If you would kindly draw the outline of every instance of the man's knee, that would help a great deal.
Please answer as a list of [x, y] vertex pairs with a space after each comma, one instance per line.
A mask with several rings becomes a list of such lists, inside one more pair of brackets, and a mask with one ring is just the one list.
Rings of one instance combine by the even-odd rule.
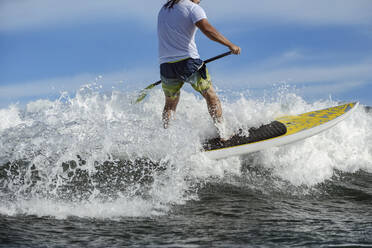
[[165, 105], [164, 109], [167, 110], [175, 110], [179, 101], [180, 96], [179, 95], [176, 97], [167, 97], [166, 95], [165, 101]]
[[219, 100], [219, 99], [212, 86], [206, 90], [203, 93], [202, 91], [202, 96], [209, 102], [218, 102]]

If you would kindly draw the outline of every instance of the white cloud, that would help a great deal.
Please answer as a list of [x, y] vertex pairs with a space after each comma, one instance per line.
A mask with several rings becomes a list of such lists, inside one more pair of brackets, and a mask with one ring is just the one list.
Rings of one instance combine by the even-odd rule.
[[356, 82], [354, 81], [363, 82], [372, 81], [372, 77], [371, 73], [372, 63], [367, 62], [365, 63], [345, 65], [327, 66], [305, 66], [283, 67], [279, 69], [269, 69], [265, 70], [254, 68], [247, 70], [236, 72], [223, 73], [221, 70], [214, 76], [218, 82], [223, 82], [223, 86], [229, 85], [229, 87], [254, 88], [264, 88], [278, 82], [284, 82], [294, 84], [317, 83], [319, 84], [324, 83], [335, 83]]
[[346, 25], [361, 24], [372, 24], [372, 1], [368, 0], [326, 0], [315, 0], [311, 1], [305, 0], [262, 0], [258, 1], [254, 0], [235, 0], [227, 2], [225, 1], [205, 1], [205, 5], [209, 7], [212, 13], [218, 18], [234, 18], [238, 20], [244, 19], [249, 20], [268, 20], [275, 23], [290, 22], [297, 24], [319, 25], [326, 24]]
[[[235, 89], [268, 89], [272, 87], [274, 83], [283, 82], [299, 85], [306, 85], [306, 95], [326, 93], [333, 94], [345, 92], [356, 87], [362, 87], [368, 84], [372, 84], [372, 77], [371, 73], [372, 61], [361, 62], [352, 64], [347, 64], [328, 66], [296, 66], [294, 67], [286, 65], [287, 62], [300, 61], [307, 56], [297, 51], [287, 51], [281, 56], [264, 61], [256, 66], [252, 66], [248, 69], [236, 69], [237, 71], [231, 71], [231, 68], [225, 69], [217, 65], [209, 67], [215, 84], [220, 88]], [[0, 86], [0, 99], [12, 99], [12, 102], [16, 101], [25, 97], [46, 96], [53, 94], [57, 94], [62, 91], [68, 91], [72, 93], [79, 89], [82, 85], [95, 82], [98, 75], [84, 74], [74, 76], [13, 84], [9, 86]], [[142, 68], [131, 68], [113, 73], [108, 74], [104, 74], [102, 79], [98, 79], [97, 85], [102, 85], [104, 90], [110, 90], [112, 86], [117, 86], [117, 89], [123, 91], [131, 91], [143, 89], [146, 86], [159, 79], [158, 68]], [[282, 64], [280, 68], [275, 65]]]
[[76, 75], [78, 76], [49, 79], [42, 80], [36, 81], [24, 82], [17, 84], [6, 85], [0, 86], [0, 98], [17, 99], [17, 98], [38, 96], [42, 95], [46, 95], [62, 91], [68, 91], [75, 90], [77, 85], [85, 84], [94, 80], [94, 76], [87, 74]]
[[363, 61], [346, 63], [342, 62], [330, 64], [323, 63], [322, 65], [311, 63], [313, 61], [330, 61], [330, 54], [317, 55], [304, 53], [299, 50], [289, 50], [278, 56], [272, 57], [260, 62], [254, 64], [243, 65], [239, 68], [233, 69], [229, 67], [227, 72], [223, 67], [211, 65], [210, 68], [214, 75], [215, 80], [219, 82], [221, 86], [225, 86], [241, 88], [265, 88], [279, 82], [285, 82], [291, 84], [330, 84], [349, 84], [353, 82], [363, 83], [372, 82], [372, 76], [371, 72], [372, 64], [372, 58], [367, 58]]
[[105, 1], [99, 0], [22, 0], [0, 0], [0, 30], [26, 29], [44, 27], [51, 27], [61, 25], [71, 25], [85, 23], [95, 22], [101, 19], [110, 19], [133, 20], [132, 25], [139, 23], [145, 23], [149, 24], [149, 21], [156, 19], [157, 10], [160, 6], [157, 1], [143, 0], [130, 1], [128, 0], [109, 0]]
[[364, 86], [369, 83], [366, 82], [350, 81], [346, 82], [336, 83], [332, 83], [318, 84], [309, 86], [299, 87], [300, 90], [308, 95], [316, 95], [333, 94], [344, 93]]
[[[133, 1], [127, 0], [46, 0], [0, 0], [0, 31], [8, 30], [27, 29], [45, 27], [53, 27], [57, 25], [73, 25], [77, 23], [87, 23], [96, 21], [101, 19], [130, 20], [131, 25], [143, 24], [151, 26], [153, 28], [156, 24], [156, 17], [163, 0], [137, 0]], [[206, 9], [209, 17], [215, 22], [224, 22], [227, 20], [233, 20], [242, 23], [249, 21], [278, 23], [287, 22], [296, 24], [317, 25], [329, 24], [334, 25], [372, 24], [372, 1], [368, 0], [315, 0], [311, 1], [305, 0], [284, 0], [280, 1], [276, 0], [235, 0], [227, 1], [221, 0], [207, 1], [202, 1], [202, 5]]]
[[66, 91], [70, 93], [73, 93], [83, 86], [88, 84], [94, 87], [102, 88], [102, 90], [110, 90], [114, 87], [120, 87], [126, 90], [134, 90], [141, 89], [159, 79], [158, 71], [153, 68], [134, 68], [102, 75], [82, 74], [69, 77], [65, 77], [46, 79], [34, 81], [14, 83], [10, 85], [0, 85], [0, 99], [9, 99], [12, 103], [22, 98], [31, 97], [48, 96], [61, 93]]
[[[303, 67], [299, 66], [280, 69], [256, 72], [248, 72], [245, 78], [248, 82], [252, 82], [256, 85], [272, 84], [273, 82], [284, 81], [297, 83], [324, 82], [334, 82], [338, 81], [340, 82], [348, 80], [359, 80], [368, 78], [372, 78], [371, 73], [372, 63], [348, 65], [334, 66], [305, 66]], [[239, 78], [244, 78], [243, 76], [239, 76]]]
[[266, 60], [262, 61], [256, 61], [254, 67], [256, 71], [259, 70], [265, 70], [265, 71], [272, 68], [279, 68], [285, 65], [288, 67], [289, 62], [290, 63], [297, 62], [311, 59], [311, 56], [303, 54], [300, 50], [291, 50], [283, 53], [282, 55], [270, 58]]

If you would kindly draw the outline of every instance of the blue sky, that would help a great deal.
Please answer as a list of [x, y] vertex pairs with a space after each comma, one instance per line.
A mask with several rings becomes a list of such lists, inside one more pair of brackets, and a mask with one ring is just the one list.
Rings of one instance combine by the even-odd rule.
[[[0, 109], [15, 103], [24, 104], [34, 99], [58, 97], [62, 91], [74, 92], [83, 85], [97, 81], [105, 90], [118, 89], [124, 91], [138, 90], [159, 79], [158, 70], [156, 24], [157, 12], [165, 0], [63, 0], [0, 0]], [[263, 0], [259, 1], [245, 0], [203, 0], [201, 6], [205, 9], [210, 22], [233, 42], [242, 47], [242, 54], [238, 56], [231, 56], [209, 64], [214, 83], [219, 89], [236, 92], [248, 90], [259, 95], [265, 90], [275, 90], [274, 84], [285, 83], [298, 89], [300, 95], [310, 101], [331, 97], [341, 101], [357, 100], [366, 105], [372, 105], [372, 1], [368, 0], [281, 0]], [[207, 39], [199, 31], [197, 39], [200, 55], [205, 59], [225, 52], [226, 48]]]

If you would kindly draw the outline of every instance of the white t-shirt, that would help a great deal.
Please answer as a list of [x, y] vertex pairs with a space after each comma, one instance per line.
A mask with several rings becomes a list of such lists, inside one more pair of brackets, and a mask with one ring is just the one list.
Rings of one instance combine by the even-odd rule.
[[158, 17], [158, 31], [159, 53], [159, 60], [160, 64], [179, 60], [190, 57], [195, 59], [200, 58], [195, 41], [195, 35], [197, 28], [195, 23], [203, 19], [207, 18], [205, 11], [198, 5], [188, 0], [181, 0], [180, 2], [174, 5], [172, 9], [163, 7], [160, 11]]

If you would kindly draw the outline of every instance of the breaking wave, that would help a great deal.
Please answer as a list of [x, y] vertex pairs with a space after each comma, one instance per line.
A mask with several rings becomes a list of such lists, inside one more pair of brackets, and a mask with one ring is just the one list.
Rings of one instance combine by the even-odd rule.
[[[65, 94], [55, 101], [39, 99], [22, 107], [15, 105], [0, 110], [0, 207], [0, 214], [50, 216], [61, 218], [72, 216], [98, 218], [119, 218], [125, 216], [149, 216], [166, 214], [175, 206], [198, 199], [198, 191], [209, 183], [231, 184], [256, 190], [266, 194], [280, 193], [289, 194], [307, 194], [327, 182], [334, 180], [342, 173], [354, 173], [361, 171], [372, 173], [372, 115], [361, 107], [349, 118], [328, 131], [294, 144], [270, 149], [239, 158], [235, 157], [219, 161], [211, 161], [201, 153], [202, 140], [217, 135], [203, 99], [193, 94], [183, 91], [175, 119], [169, 129], [163, 130], [161, 123], [161, 114], [164, 99], [161, 90], [154, 90], [142, 104], [131, 104], [134, 94], [119, 92], [104, 94], [96, 91], [93, 87], [85, 86], [72, 97]], [[226, 98], [223, 102], [224, 116], [230, 133], [242, 126], [258, 126], [280, 116], [300, 113], [328, 107], [339, 103], [330, 100], [326, 100], [309, 103], [296, 94], [282, 91], [270, 101], [252, 99], [243, 95], [232, 99]]]

